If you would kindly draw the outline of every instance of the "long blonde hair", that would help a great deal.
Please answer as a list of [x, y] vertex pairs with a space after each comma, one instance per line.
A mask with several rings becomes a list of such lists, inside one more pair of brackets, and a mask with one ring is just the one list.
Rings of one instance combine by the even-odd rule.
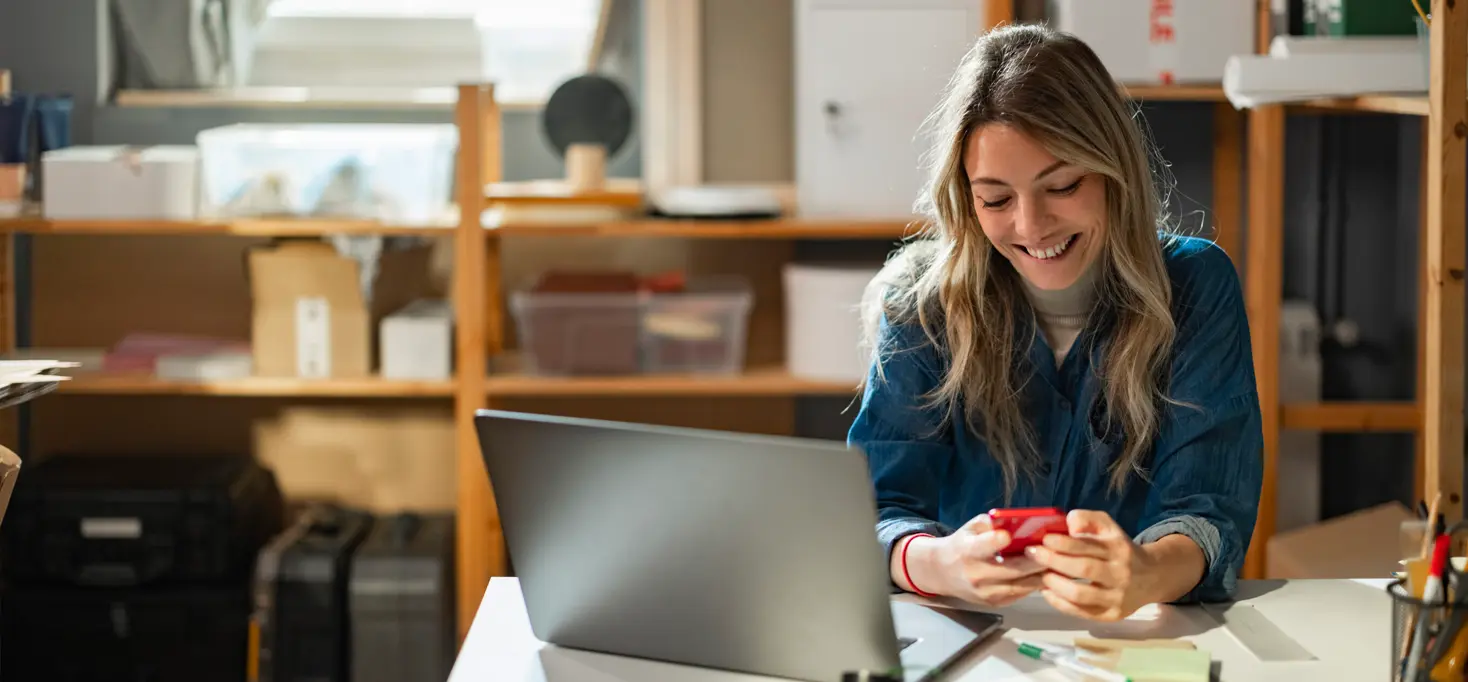
[[[963, 159], [967, 139], [979, 127], [998, 122], [1024, 131], [1057, 158], [1080, 166], [1104, 178], [1108, 228], [1097, 261], [1097, 306], [1087, 324], [1108, 327], [1097, 369], [1102, 377], [1105, 429], [1119, 428], [1126, 442], [1110, 471], [1111, 489], [1120, 492], [1131, 472], [1146, 476], [1143, 464], [1158, 430], [1166, 392], [1175, 329], [1171, 311], [1171, 288], [1162, 252], [1163, 196], [1150, 163], [1150, 140], [1134, 117], [1135, 111], [1092, 50], [1075, 37], [1036, 25], [997, 28], [980, 38], [963, 59], [925, 126], [935, 142], [927, 159], [930, 183], [916, 208], [930, 220], [930, 234], [901, 248], [867, 289], [863, 309], [868, 341], [874, 343], [883, 315], [893, 325], [919, 324], [932, 346], [943, 350], [944, 375], [927, 399], [949, 419], [960, 418], [983, 439], [1003, 469], [1007, 499], [1021, 474], [1033, 477], [1039, 460], [1035, 435], [1022, 410], [1020, 395], [1030, 376], [1023, 361], [1034, 338], [1033, 318], [1018, 273], [994, 248], [980, 228]], [[873, 346], [879, 379], [883, 359], [898, 349]]]

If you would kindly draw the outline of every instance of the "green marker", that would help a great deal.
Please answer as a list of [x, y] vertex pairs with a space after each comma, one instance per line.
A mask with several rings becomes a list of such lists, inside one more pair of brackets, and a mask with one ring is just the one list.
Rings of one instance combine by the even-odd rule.
[[1085, 662], [1073, 656], [1063, 655], [1043, 645], [1021, 642], [1019, 646], [1019, 653], [1033, 659], [1045, 661], [1079, 674], [1108, 682], [1132, 682], [1129, 677]]

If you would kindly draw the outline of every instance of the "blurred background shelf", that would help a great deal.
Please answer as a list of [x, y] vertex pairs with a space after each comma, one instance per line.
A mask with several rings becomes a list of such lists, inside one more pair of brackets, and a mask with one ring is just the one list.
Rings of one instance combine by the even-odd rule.
[[259, 377], [214, 381], [184, 381], [163, 379], [141, 374], [82, 373], [62, 385], [61, 391], [68, 394], [99, 395], [162, 395], [259, 397], [412, 398], [446, 398], [454, 395], [454, 381], [410, 381], [375, 378], [351, 379], [340, 378], [315, 380], [285, 377]]
[[693, 220], [639, 219], [611, 222], [571, 223], [533, 223], [509, 224], [491, 228], [490, 233], [502, 236], [549, 237], [670, 237], [696, 239], [887, 239], [896, 240], [918, 235], [924, 226], [918, 219], [906, 221], [889, 220], [777, 218], [742, 220]]
[[297, 237], [348, 234], [394, 236], [449, 236], [455, 226], [451, 223], [436, 225], [394, 225], [366, 220], [336, 219], [274, 219], [166, 221], [162, 220], [52, 220], [35, 217], [0, 218], [0, 233], [51, 234], [164, 235], [229, 235], [259, 237]]
[[1373, 95], [1365, 96], [1312, 100], [1291, 106], [1291, 108], [1362, 113], [1379, 113], [1396, 114], [1425, 117], [1429, 115], [1429, 99], [1424, 95]]
[[1134, 100], [1150, 101], [1186, 101], [1209, 102], [1225, 102], [1226, 98], [1221, 84], [1197, 85], [1171, 85], [1136, 84], [1132, 85], [1123, 85], [1126, 94]]
[[858, 387], [851, 382], [810, 380], [792, 376], [782, 367], [753, 368], [738, 375], [648, 375], [592, 377], [553, 377], [522, 374], [500, 374], [488, 376], [485, 385], [490, 398], [551, 397], [589, 397], [652, 396], [685, 397], [795, 396], [810, 395], [855, 396]]

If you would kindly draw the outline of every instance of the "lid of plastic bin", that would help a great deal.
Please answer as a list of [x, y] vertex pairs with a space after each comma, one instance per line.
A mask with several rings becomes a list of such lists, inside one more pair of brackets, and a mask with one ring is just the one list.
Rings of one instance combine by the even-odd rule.
[[572, 78], [557, 87], [545, 105], [542, 114], [542, 123], [546, 136], [559, 155], [564, 158], [567, 149], [573, 144], [595, 144], [605, 147], [607, 158], [614, 156], [630, 135], [633, 121], [632, 105], [624, 88], [616, 80], [596, 74], [588, 74]]

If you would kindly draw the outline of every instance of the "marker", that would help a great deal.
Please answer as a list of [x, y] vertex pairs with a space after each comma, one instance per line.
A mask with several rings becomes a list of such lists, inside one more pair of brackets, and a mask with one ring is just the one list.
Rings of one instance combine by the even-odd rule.
[[1062, 654], [1038, 644], [1022, 643], [1019, 646], [1019, 653], [1033, 659], [1045, 661], [1079, 674], [1108, 682], [1132, 682], [1131, 678], [1126, 676], [1085, 662], [1075, 657]]

